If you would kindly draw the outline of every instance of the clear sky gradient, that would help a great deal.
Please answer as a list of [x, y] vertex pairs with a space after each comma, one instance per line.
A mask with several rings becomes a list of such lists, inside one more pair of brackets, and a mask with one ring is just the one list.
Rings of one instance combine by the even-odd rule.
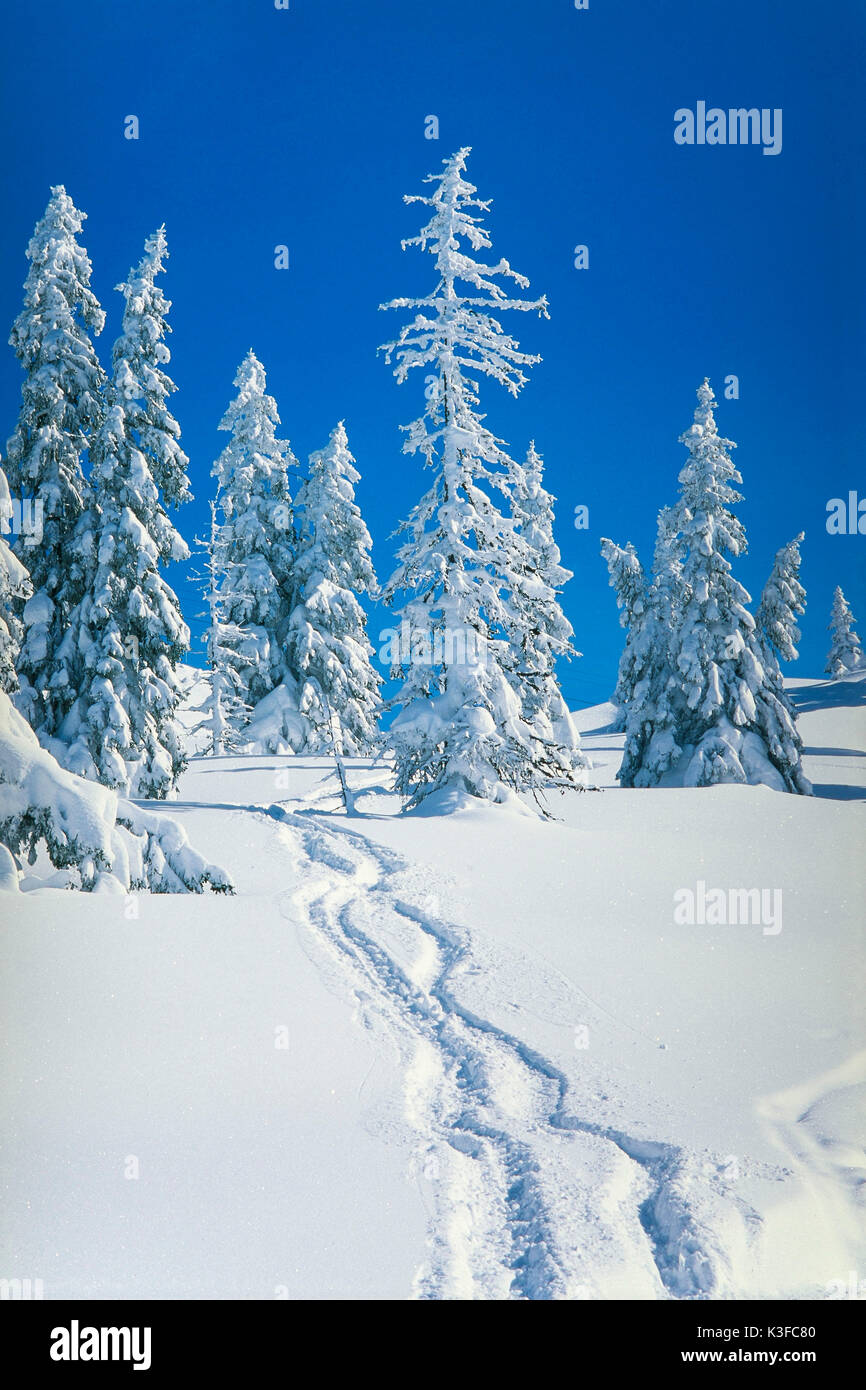
[[[155, 0], [148, 3], [25, 1], [4, 7], [0, 102], [3, 136], [0, 320], [4, 335], [20, 307], [27, 241], [54, 184], [62, 183], [88, 218], [83, 235], [108, 323], [97, 345], [106, 366], [120, 322], [121, 297], [112, 290], [140, 257], [146, 235], [165, 222], [171, 256], [162, 285], [171, 300], [173, 408], [182, 428], [195, 498], [175, 519], [189, 543], [206, 530], [211, 463], [227, 439], [218, 430], [239, 360], [251, 346], [262, 360], [289, 439], [302, 464], [342, 417], [363, 478], [357, 494], [372, 534], [379, 577], [391, 572], [394, 528], [428, 484], [418, 459], [402, 455], [400, 426], [422, 412], [422, 374], [398, 388], [377, 349], [402, 322], [376, 306], [432, 287], [433, 259], [399, 244], [418, 230], [424, 209], [401, 203], [458, 146], [472, 146], [468, 175], [493, 205], [488, 220], [494, 247], [550, 299], [550, 321], [510, 314], [505, 326], [543, 359], [516, 403], [492, 383], [481, 398], [491, 426], [519, 457], [534, 436], [555, 495], [563, 561], [575, 572], [563, 599], [584, 657], [561, 673], [574, 706], [609, 696], [623, 639], [598, 541], [632, 539], [649, 560], [658, 505], [673, 500], [698, 383], [708, 374], [719, 398], [719, 429], [737, 442], [750, 550], [736, 572], [756, 598], [778, 546], [805, 529], [803, 578], [809, 597], [798, 673], [821, 674], [832, 589], [841, 582], [866, 630], [865, 536], [828, 536], [827, 500], [866, 492], [864, 457], [864, 134], [861, 76], [866, 65], [866, 9], [860, 0], [645, 0], [595, 0], [582, 12], [569, 0], [295, 0], [283, 11], [267, 0]], [[783, 147], [775, 157], [754, 146], [677, 146], [673, 112], [703, 100], [709, 106], [783, 109]], [[22, 372], [9, 347], [0, 367], [0, 441], [13, 430]], [[197, 641], [203, 604], [188, 570], [170, 573]], [[589, 506], [590, 530], [577, 533], [571, 519], [577, 503]], [[739, 376], [740, 400], [720, 399], [729, 373]], [[373, 643], [392, 618], [378, 609], [370, 617]], [[589, 269], [574, 269], [575, 245], [589, 246]], [[273, 268], [277, 244], [289, 247], [290, 269]], [[439, 117], [439, 141], [425, 139], [425, 116]], [[124, 118], [139, 118], [140, 139], [124, 139]]]

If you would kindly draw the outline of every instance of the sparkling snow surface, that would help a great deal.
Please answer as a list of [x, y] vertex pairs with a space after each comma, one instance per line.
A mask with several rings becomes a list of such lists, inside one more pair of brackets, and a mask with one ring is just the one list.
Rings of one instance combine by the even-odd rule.
[[[358, 814], [343, 815], [328, 758], [237, 756], [193, 761], [166, 813], [180, 820], [194, 846], [232, 874], [238, 895], [103, 897], [47, 889], [0, 896], [4, 929], [3, 1276], [43, 1280], [46, 1297], [358, 1298], [826, 1298], [828, 1283], [866, 1269], [866, 1031], [863, 1002], [866, 674], [838, 681], [794, 681], [813, 799], [752, 787], [623, 791], [614, 784], [623, 736], [603, 733], [611, 707], [581, 712], [578, 723], [600, 792], [553, 798], [554, 823], [466, 803], [449, 816], [399, 815], [383, 764], [349, 761]], [[678, 925], [673, 895], [703, 882], [709, 890], [781, 889], [781, 931], [761, 924]]]

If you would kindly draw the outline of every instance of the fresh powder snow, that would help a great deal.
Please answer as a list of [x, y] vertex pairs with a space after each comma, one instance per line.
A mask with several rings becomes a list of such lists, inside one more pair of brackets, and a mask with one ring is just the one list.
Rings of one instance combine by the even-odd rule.
[[[598, 795], [569, 791], [554, 797], [555, 823], [466, 797], [452, 815], [401, 814], [387, 757], [345, 759], [356, 812], [347, 817], [330, 756], [192, 755], [175, 800], [158, 807], [234, 880], [234, 897], [59, 894], [47, 863], [34, 864], [3, 927], [7, 1029], [4, 1268], [39, 1271], [47, 1297], [612, 1299], [817, 1298], [864, 1263], [862, 1116], [866, 1074], [860, 973], [866, 674], [788, 684], [799, 713], [813, 797], [782, 796], [763, 785], [631, 790], [616, 785], [624, 735], [611, 732], [611, 704], [575, 715]], [[774, 909], [675, 920], [676, 899], [737, 901], [738, 890], [783, 888]], [[195, 728], [204, 675], [179, 668], [189, 698], [181, 717]]]

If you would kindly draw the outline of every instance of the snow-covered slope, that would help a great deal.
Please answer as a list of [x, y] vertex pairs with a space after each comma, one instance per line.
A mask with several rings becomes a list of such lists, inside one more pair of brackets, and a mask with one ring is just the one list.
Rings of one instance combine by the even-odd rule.
[[[234, 899], [19, 894], [4, 927], [6, 1050], [4, 1092], [6, 1228], [2, 1263], [10, 1275], [44, 1279], [46, 1297], [759, 1297], [817, 1298], [864, 1263], [866, 1040], [862, 1005], [866, 682], [794, 682], [815, 798], [780, 795], [762, 787], [621, 791], [614, 782], [623, 735], [607, 734], [609, 705], [579, 715], [599, 791], [555, 798], [555, 824], [496, 808], [400, 817], [383, 763], [349, 763], [359, 814], [342, 814], [327, 758], [233, 757], [193, 761], [169, 810], [203, 852], [229, 869], [238, 891]], [[756, 920], [731, 925], [682, 922], [684, 889], [700, 904], [712, 890], [759, 890]]]

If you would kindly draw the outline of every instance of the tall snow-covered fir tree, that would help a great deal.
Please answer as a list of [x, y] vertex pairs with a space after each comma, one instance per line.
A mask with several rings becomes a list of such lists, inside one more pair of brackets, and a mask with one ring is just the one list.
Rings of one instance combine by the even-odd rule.
[[507, 670], [520, 699], [525, 720], [541, 742], [545, 753], [567, 779], [577, 772], [582, 777], [589, 765], [581, 750], [579, 734], [562, 694], [556, 672], [556, 659], [579, 656], [572, 642], [573, 628], [561, 609], [558, 594], [573, 575], [561, 565], [561, 555], [554, 539], [554, 498], [543, 486], [543, 462], [532, 440], [523, 465], [514, 465], [509, 483], [512, 516], [523, 544], [520, 555], [522, 568], [512, 575], [510, 598], [511, 617], [508, 631]]
[[165, 505], [176, 507], [192, 499], [186, 471], [189, 461], [180, 444], [180, 427], [169, 410], [168, 399], [178, 388], [163, 369], [170, 361], [170, 351], [164, 338], [172, 331], [166, 319], [172, 305], [154, 279], [163, 272], [168, 253], [164, 225], [146, 240], [144, 256], [137, 269], [130, 272], [129, 281], [116, 287], [126, 300], [121, 337], [112, 350], [115, 372], [126, 400], [125, 413]]
[[748, 609], [749, 594], [733, 576], [729, 555], [735, 558], [746, 550], [745, 531], [730, 508], [742, 498], [733, 485], [742, 482], [728, 452], [735, 445], [718, 434], [713, 412], [715, 398], [706, 380], [699, 388], [693, 426], [680, 437], [690, 456], [680, 475], [680, 501], [669, 516], [678, 528], [666, 527], [663, 550], [681, 566], [677, 580], [679, 597], [668, 616], [659, 602], [656, 613], [660, 621], [653, 638], [657, 653], [654, 668], [635, 695], [628, 713], [625, 751], [619, 777], [623, 786], [652, 786], [665, 779], [699, 787], [725, 781], [765, 783], [777, 789], [807, 794], [812, 790], [801, 768], [799, 739], [793, 715], [762, 658], [761, 642]]
[[[235, 631], [224, 643], [236, 654], [235, 668], [240, 678], [239, 692], [251, 707], [262, 752], [298, 745], [297, 688], [285, 659], [285, 645], [293, 594], [294, 521], [288, 469], [298, 466], [289, 444], [275, 435], [280, 420], [275, 399], [266, 392], [266, 371], [251, 350], [241, 363], [233, 383], [239, 390], [220, 423], [220, 430], [231, 431], [231, 439], [211, 469], [218, 482], [222, 515], [212, 555], [223, 624]], [[257, 708], [264, 700], [268, 721]]]
[[366, 617], [358, 595], [376, 596], [377, 584], [370, 557], [371, 539], [353, 494], [359, 476], [342, 421], [332, 430], [327, 447], [310, 455], [309, 474], [297, 493], [297, 542], [294, 566], [295, 605], [290, 619], [286, 645], [288, 664], [299, 685], [299, 711], [307, 726], [305, 751], [357, 755], [369, 753], [376, 743], [382, 678], [371, 662], [373, 651], [366, 633]]
[[182, 618], [177, 598], [159, 571], [167, 562], [188, 559], [188, 549], [166, 514], [159, 493], [172, 505], [188, 499], [189, 487], [179, 427], [168, 409], [167, 398], [176, 388], [164, 370], [171, 357], [165, 341], [170, 303], [155, 282], [168, 252], [163, 227], [147, 239], [143, 259], [119, 288], [125, 299], [122, 331], [113, 348], [113, 373], [104, 420], [92, 444], [93, 526], [95, 561], [78, 617], [86, 675], [78, 701], [60, 727], [59, 738], [71, 746], [63, 760], [72, 770], [138, 797], [165, 798], [185, 763], [182, 732], [176, 716], [180, 693], [174, 667], [189, 647], [189, 631]]
[[831, 648], [828, 654], [825, 672], [831, 676], [837, 678], [863, 668], [863, 653], [859, 636], [854, 630], [855, 618], [841, 588], [837, 586], [834, 593], [830, 624], [828, 626], [832, 636]]
[[77, 695], [77, 647], [70, 619], [83, 596], [89, 559], [86, 536], [76, 531], [90, 499], [81, 461], [101, 420], [104, 376], [90, 338], [104, 327], [104, 314], [90, 286], [91, 262], [77, 239], [86, 215], [75, 207], [62, 185], [55, 187], [26, 251], [30, 267], [25, 283], [24, 305], [13, 326], [10, 341], [26, 374], [18, 422], [7, 446], [7, 471], [11, 492], [16, 499], [32, 498], [42, 509], [42, 537], [39, 545], [24, 553], [19, 542], [14, 548], [30, 570], [33, 592], [26, 609], [24, 641], [18, 659], [20, 687], [15, 700], [39, 735], [54, 735]]
[[[509, 311], [547, 313], [546, 300], [511, 299], [498, 276], [526, 288], [529, 282], [502, 260], [490, 266], [472, 255], [492, 245], [478, 215], [490, 207], [463, 176], [469, 151], [464, 147], [443, 162], [442, 172], [427, 176], [431, 194], [406, 196], [433, 211], [420, 233], [404, 242], [434, 256], [436, 286], [424, 297], [395, 299], [382, 308], [414, 311], [413, 317], [384, 349], [401, 384], [416, 367], [426, 371], [425, 412], [408, 427], [404, 452], [421, 454], [434, 474], [432, 486], [399, 529], [409, 537], [398, 551], [398, 566], [384, 590], [387, 602], [406, 595], [398, 613], [401, 632], [408, 633], [400, 665], [403, 683], [392, 704], [400, 708], [388, 734], [395, 753], [396, 786], [411, 807], [438, 791], [504, 801], [510, 792], [569, 782], [524, 717], [520, 696], [510, 683], [508, 642], [519, 616], [509, 600], [517, 576], [530, 570], [523, 540], [494, 497], [508, 503], [508, 481], [515, 467], [478, 412], [478, 377], [490, 377], [515, 396], [527, 381], [523, 368], [538, 362], [503, 331], [495, 313]], [[417, 651], [433, 653], [432, 659], [413, 659]]]
[[207, 583], [208, 623], [204, 634], [206, 655], [210, 676], [208, 697], [201, 711], [206, 716], [202, 726], [209, 736], [209, 747], [204, 750], [216, 756], [241, 749], [245, 741], [243, 730], [249, 720], [250, 708], [245, 696], [245, 663], [240, 651], [244, 638], [244, 631], [236, 625], [226, 621], [220, 594], [220, 583], [230, 577], [232, 571], [225, 561], [217, 561], [219, 528], [217, 521], [217, 502], [210, 501], [211, 523], [206, 562]]

